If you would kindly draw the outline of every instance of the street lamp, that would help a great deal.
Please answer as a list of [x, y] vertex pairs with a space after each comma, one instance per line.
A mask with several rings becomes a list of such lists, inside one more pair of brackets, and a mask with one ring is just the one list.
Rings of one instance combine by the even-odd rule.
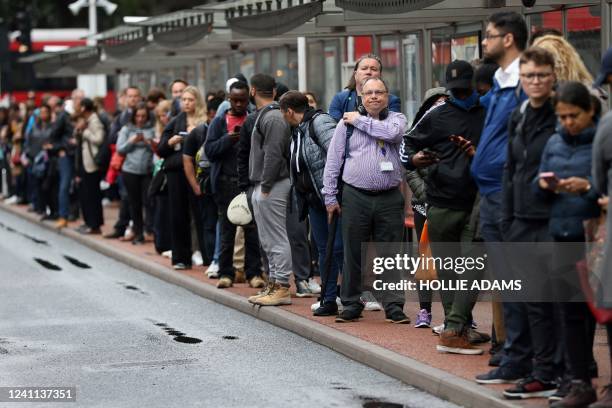
[[68, 5], [68, 7], [73, 15], [77, 15], [81, 9], [87, 6], [89, 7], [89, 34], [88, 45], [95, 45], [96, 40], [92, 38], [97, 32], [97, 22], [96, 7], [102, 7], [105, 11], [107, 15], [112, 15], [117, 8], [117, 4], [111, 2], [107, 0], [78, 0]]

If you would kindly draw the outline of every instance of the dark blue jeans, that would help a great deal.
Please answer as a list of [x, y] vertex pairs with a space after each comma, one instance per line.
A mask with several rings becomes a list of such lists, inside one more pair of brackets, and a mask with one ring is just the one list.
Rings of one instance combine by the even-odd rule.
[[334, 245], [333, 249], [334, 253], [331, 264], [330, 270], [327, 275], [323, 269], [325, 260], [329, 226], [327, 222], [327, 212], [322, 209], [309, 207], [309, 216], [313, 237], [318, 250], [319, 260], [319, 268], [321, 272], [321, 279], [326, 278], [325, 287], [325, 292], [323, 298], [323, 302], [335, 302], [337, 295], [337, 284], [338, 278], [343, 262], [343, 247], [341, 223], [341, 219], [339, 217], [336, 231]]
[[70, 213], [70, 184], [72, 180], [74, 171], [74, 166], [73, 157], [66, 155], [63, 157], [58, 157], [59, 186], [58, 196], [59, 216], [62, 218], [68, 218]]
[[[504, 346], [504, 356], [500, 366], [515, 371], [521, 374], [531, 373], [532, 368], [531, 360], [533, 354], [526, 308], [524, 303], [503, 302], [504, 324], [506, 331], [506, 340]], [[496, 243], [503, 242], [502, 229], [502, 214], [501, 201], [502, 195], [501, 191], [480, 197], [480, 221], [481, 235], [486, 243], [491, 242]], [[505, 261], [500, 254], [496, 254], [492, 247], [486, 247], [489, 254], [489, 264], [493, 267], [492, 276], [495, 276], [495, 265]]]

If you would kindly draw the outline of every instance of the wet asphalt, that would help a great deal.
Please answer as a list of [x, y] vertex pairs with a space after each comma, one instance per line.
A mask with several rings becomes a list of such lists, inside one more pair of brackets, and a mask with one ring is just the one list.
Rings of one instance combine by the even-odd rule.
[[[0, 210], [0, 386], [76, 386], [76, 403], [29, 403], [18, 406], [74, 407], [420, 407], [435, 408], [456, 406], [405, 384], [299, 336], [205, 299], [108, 258], [66, 238]], [[17, 406], [1, 402], [0, 406]]]

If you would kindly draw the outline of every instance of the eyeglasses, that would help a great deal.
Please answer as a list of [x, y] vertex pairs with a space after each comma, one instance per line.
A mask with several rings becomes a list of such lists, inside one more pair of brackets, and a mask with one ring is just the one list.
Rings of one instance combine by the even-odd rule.
[[374, 96], [372, 95], [381, 96], [387, 94], [387, 91], [381, 90], [371, 90], [363, 93], [364, 96], [369, 97]]
[[543, 81], [551, 76], [553, 74], [550, 72], [546, 72], [542, 73], [534, 73], [520, 74], [521, 77], [528, 81], [533, 81], [536, 77], [539, 81]]
[[498, 34], [491, 34], [487, 33], [484, 35], [484, 39], [486, 40], [490, 40], [494, 38], [504, 37], [508, 33]]
[[570, 113], [562, 115], [557, 115], [560, 121], [564, 121], [567, 119], [571, 119], [575, 120], [576, 119], [580, 116], [581, 113], [579, 112], [577, 113]]

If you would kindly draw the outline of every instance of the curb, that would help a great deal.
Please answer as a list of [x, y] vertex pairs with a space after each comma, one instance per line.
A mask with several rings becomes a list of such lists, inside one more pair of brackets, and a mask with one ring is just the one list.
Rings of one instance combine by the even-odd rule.
[[519, 406], [501, 398], [498, 393], [467, 380], [394, 352], [282, 309], [259, 307], [252, 305], [242, 296], [229, 292], [218, 290], [213, 286], [179, 274], [163, 266], [128, 253], [121, 252], [109, 245], [83, 235], [71, 229], [58, 230], [48, 223], [38, 221], [35, 217], [23, 213], [10, 206], [0, 202], [1, 209], [44, 228], [74, 240], [95, 251], [169, 283], [179, 286], [205, 298], [272, 324], [327, 347], [353, 360], [366, 365], [394, 378], [425, 391], [435, 396], [465, 407], [482, 408], [515, 408]]

